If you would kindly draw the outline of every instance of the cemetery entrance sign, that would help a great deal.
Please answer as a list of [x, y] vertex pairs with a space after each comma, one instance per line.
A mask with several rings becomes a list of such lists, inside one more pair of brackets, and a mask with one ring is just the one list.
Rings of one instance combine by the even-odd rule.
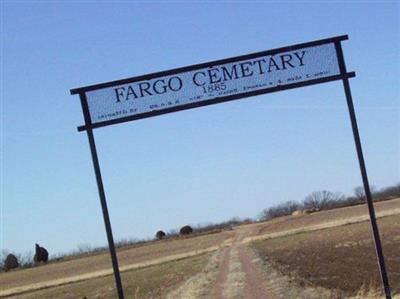
[[342, 36], [334, 38], [322, 40], [236, 57], [171, 70], [142, 76], [74, 89], [70, 92], [85, 95], [90, 117], [90, 123], [78, 128], [84, 131], [88, 126], [95, 128], [117, 123], [203, 106], [281, 90], [347, 78], [355, 76], [354, 72], [348, 73], [341, 71], [335, 43], [347, 38]]
[[105, 195], [93, 133], [93, 129], [105, 126], [219, 103], [267, 93], [338, 80], [342, 80], [347, 101], [359, 163], [368, 205], [378, 261], [386, 297], [391, 298], [390, 291], [376, 218], [366, 171], [349, 83], [349, 78], [355, 77], [355, 72], [347, 72], [341, 45], [341, 41], [349, 39], [347, 35], [339, 36], [246, 55], [135, 77], [72, 89], [70, 94], [79, 94], [85, 121], [85, 125], [77, 127], [79, 131], [86, 131], [88, 135], [106, 229], [119, 298], [124, 298]]

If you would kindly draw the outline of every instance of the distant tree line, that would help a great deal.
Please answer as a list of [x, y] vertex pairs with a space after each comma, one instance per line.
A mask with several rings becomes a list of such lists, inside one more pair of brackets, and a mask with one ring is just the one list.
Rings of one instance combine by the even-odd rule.
[[[333, 209], [365, 203], [366, 200], [364, 188], [360, 186], [354, 189], [354, 195], [350, 196], [346, 196], [339, 192], [333, 192], [325, 190], [312, 192], [301, 201], [287, 201], [283, 203], [264, 209], [259, 216], [259, 220], [264, 221], [279, 217], [291, 215], [296, 211], [303, 211], [306, 213], [316, 212], [316, 211]], [[387, 187], [377, 190], [373, 187], [370, 188], [373, 200], [375, 201], [380, 201], [392, 199], [400, 196], [400, 183], [395, 184], [397, 185]]]
[[238, 217], [234, 217], [230, 219], [229, 220], [217, 223], [211, 223], [200, 225], [199, 225], [195, 228], [196, 232], [201, 233], [213, 232], [212, 231], [218, 232], [222, 230], [232, 229], [234, 226], [242, 224], [248, 224], [253, 222], [255, 221], [250, 218], [246, 218], [242, 219]]

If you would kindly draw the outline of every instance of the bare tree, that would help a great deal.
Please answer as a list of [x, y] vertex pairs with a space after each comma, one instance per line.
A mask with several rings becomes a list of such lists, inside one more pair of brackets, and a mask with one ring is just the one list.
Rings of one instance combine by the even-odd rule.
[[345, 197], [340, 193], [334, 193], [330, 191], [324, 190], [322, 191], [317, 191], [313, 192], [307, 196], [306, 197], [303, 203], [304, 203], [304, 208], [318, 211], [320, 210], [329, 208], [334, 206], [338, 204], [338, 202], [343, 201]]
[[[354, 189], [354, 194], [357, 199], [361, 202], [366, 201], [365, 190], [363, 186], [359, 186]], [[376, 191], [374, 186], [370, 186], [370, 190], [371, 194], [374, 194]]]

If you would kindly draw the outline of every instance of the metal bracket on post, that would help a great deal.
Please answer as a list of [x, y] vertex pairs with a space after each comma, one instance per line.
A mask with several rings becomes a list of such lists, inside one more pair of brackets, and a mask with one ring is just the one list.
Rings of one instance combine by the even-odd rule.
[[79, 93], [84, 116], [86, 127], [87, 125], [87, 134], [89, 142], [92, 158], [98, 189], [102, 210], [105, 225], [109, 247], [115, 279], [116, 286], [119, 299], [124, 299], [123, 289], [122, 286], [119, 269], [117, 257], [114, 242], [109, 215], [107, 206], [105, 193], [102, 179], [98, 157], [94, 138], [93, 131], [91, 127], [91, 121], [89, 112], [87, 104], [86, 95], [83, 93]]
[[[385, 263], [384, 256], [375, 213], [374, 206], [370, 189], [361, 143], [352, 97], [348, 78], [344, 77], [342, 80], [346, 97], [353, 134], [360, 168], [367, 203], [369, 212], [371, 225], [374, 239], [377, 258], [380, 270], [380, 274], [386, 298], [391, 299], [391, 292], [387, 273]], [[341, 74], [346, 74], [346, 69], [343, 52], [340, 41], [336, 41], [335, 44]]]

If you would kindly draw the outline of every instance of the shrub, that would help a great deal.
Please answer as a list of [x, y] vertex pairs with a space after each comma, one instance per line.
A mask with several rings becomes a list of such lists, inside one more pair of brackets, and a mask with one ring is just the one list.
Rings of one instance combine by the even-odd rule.
[[193, 231], [192, 227], [188, 225], [183, 226], [180, 230], [180, 234], [183, 235], [187, 235], [192, 233]]
[[160, 240], [164, 238], [165, 238], [166, 235], [164, 231], [160, 230], [158, 232], [157, 230], [156, 237], [159, 241]]
[[33, 259], [35, 263], [39, 263], [42, 262], [46, 263], [48, 260], [48, 255], [49, 255], [47, 250], [43, 247], [39, 246], [39, 244], [35, 244], [35, 254]]
[[5, 271], [8, 271], [12, 269], [17, 268], [19, 267], [19, 263], [17, 257], [13, 254], [8, 254], [5, 260], [4, 261], [4, 267]]

